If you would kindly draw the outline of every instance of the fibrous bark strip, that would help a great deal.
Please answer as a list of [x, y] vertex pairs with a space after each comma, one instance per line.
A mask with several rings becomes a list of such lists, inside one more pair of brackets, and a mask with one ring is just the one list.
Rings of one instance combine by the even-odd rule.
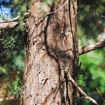
[[[44, 17], [41, 8], [42, 2], [39, 0], [32, 0], [32, 4], [30, 9], [31, 15], [28, 21], [29, 31], [27, 40], [26, 53], [25, 57], [26, 57], [25, 61], [24, 86], [23, 98], [24, 100], [24, 105], [77, 105], [76, 97], [76, 89], [74, 85], [69, 81], [70, 76], [72, 76], [76, 82], [77, 78], [77, 74], [78, 56], [78, 45], [76, 31], [76, 17], [77, 11], [76, 13], [77, 7], [77, 1], [75, 0], [69, 0], [67, 4], [62, 7], [59, 11], [53, 13], [54, 10], [56, 10], [66, 2], [65, 0], [56, 0], [52, 5], [48, 7], [46, 11], [44, 11]], [[45, 15], [48, 14], [50, 15]]]

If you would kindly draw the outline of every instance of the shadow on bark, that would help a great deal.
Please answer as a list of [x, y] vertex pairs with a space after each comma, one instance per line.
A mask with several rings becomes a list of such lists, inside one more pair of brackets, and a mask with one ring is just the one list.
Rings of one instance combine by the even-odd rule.
[[[68, 91], [69, 87], [68, 89], [69, 86], [68, 81], [69, 83], [68, 74], [64, 69], [64, 75], [62, 79], [61, 68], [61, 67], [60, 63], [59, 63], [62, 58], [62, 63], [63, 61], [64, 65], [66, 65], [66, 61], [65, 59], [69, 60], [70, 58], [71, 60], [71, 56], [65, 53], [65, 52], [69, 50], [73, 51], [70, 49], [68, 49], [64, 51], [62, 51], [58, 48], [54, 48], [50, 46], [49, 45], [47, 41], [48, 39], [47, 40], [48, 35], [47, 33], [48, 29], [51, 19], [52, 18], [54, 14], [50, 14], [52, 15], [48, 15], [46, 25], [44, 31], [44, 43], [48, 56], [49, 56], [57, 63], [58, 67], [58, 71], [59, 81], [55, 89], [52, 91], [51, 92], [46, 98], [43, 104], [44, 105], [46, 105], [47, 100], [54, 92], [55, 96], [52, 102], [53, 104], [55, 97], [56, 99], [57, 92], [60, 91], [61, 97], [61, 103], [65, 105], [66, 102], [68, 105], [72, 105], [70, 103], [70, 98], [68, 92], [69, 94], [69, 89]], [[65, 30], [66, 26], [64, 22], [64, 24], [63, 33], [65, 33]], [[63, 94], [65, 94], [64, 91], [65, 89], [63, 88], [66, 87], [66, 95]], [[57, 24], [58, 29], [59, 31], [59, 24]], [[54, 41], [56, 41], [53, 43], [57, 43], [56, 40], [57, 42], [56, 38]], [[53, 6], [51, 9], [51, 13], [53, 10]], [[65, 83], [65, 86], [64, 85]]]

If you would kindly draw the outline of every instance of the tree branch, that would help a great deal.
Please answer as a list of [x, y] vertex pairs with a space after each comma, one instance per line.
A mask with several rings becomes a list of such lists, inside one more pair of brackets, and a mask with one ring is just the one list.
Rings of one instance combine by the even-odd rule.
[[[2, 29], [13, 28], [19, 24], [20, 23], [16, 21], [21, 17], [20, 13], [18, 16], [12, 19], [11, 19], [4, 21], [0, 21], [0, 29]], [[67, 0], [63, 5], [56, 10], [45, 15], [47, 16], [44, 17], [51, 15], [49, 14], [53, 14], [57, 12], [63, 8], [67, 3]], [[31, 12], [29, 10], [26, 14], [25, 12], [25, 16], [27, 16], [31, 14]]]
[[95, 100], [87, 95], [78, 85], [70, 75], [70, 80], [75, 86], [84, 97], [86, 99], [96, 105], [99, 105]]
[[94, 44], [90, 44], [79, 49], [79, 55], [81, 55], [91, 51], [105, 47], [105, 40], [101, 41], [100, 41]]
[[13, 28], [19, 24], [19, 22], [7, 22], [5, 23], [0, 23], [0, 31], [2, 29]]
[[98, 89], [97, 87], [96, 89], [97, 91], [103, 101], [105, 102], [105, 100], [102, 95]]
[[[0, 21], [0, 30], [3, 29], [12, 28], [16, 27], [19, 23], [18, 21], [21, 16], [20, 13], [18, 16], [12, 19], [11, 19], [4, 21]], [[27, 14], [26, 12], [24, 16], [29, 16], [30, 15], [29, 11]]]

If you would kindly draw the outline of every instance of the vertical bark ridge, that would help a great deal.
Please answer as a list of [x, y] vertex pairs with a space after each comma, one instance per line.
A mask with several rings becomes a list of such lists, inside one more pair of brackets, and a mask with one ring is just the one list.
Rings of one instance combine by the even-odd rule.
[[[68, 0], [68, 4], [66, 5], [60, 10], [55, 13], [52, 12], [61, 6], [67, 1], [63, 0], [58, 0], [50, 7], [48, 7], [48, 10], [44, 12], [49, 15], [45, 16], [41, 16], [42, 12], [42, 10], [38, 7], [41, 7], [42, 3], [40, 0], [32, 0], [32, 4], [30, 9], [31, 13], [31, 15], [28, 22], [29, 30], [27, 51], [26, 52], [24, 80], [25, 81], [23, 97], [24, 99], [24, 105], [77, 105], [76, 100], [76, 90], [74, 86], [69, 80], [70, 74], [76, 81], [77, 72], [78, 56], [77, 52], [78, 48], [76, 32], [76, 22], [75, 24], [76, 18], [76, 0]], [[51, 12], [51, 14], [48, 13]]]
[[[68, 0], [69, 4], [68, 2], [69, 9], [68, 13], [69, 11], [69, 20], [70, 18], [69, 23], [71, 25], [69, 25], [71, 29], [72, 36], [73, 46], [73, 51], [74, 55], [73, 64], [73, 70], [74, 68], [73, 72], [73, 76], [72, 76], [77, 83], [78, 71], [78, 42], [77, 35], [76, 31], [77, 33], [77, 28], [76, 24], [78, 23], [76, 23], [77, 19], [76, 21], [77, 15], [77, 1], [75, 0]], [[77, 89], [74, 85], [73, 87], [74, 90], [73, 95], [73, 103], [74, 105], [78, 102], [76, 102], [77, 98], [76, 93], [77, 93]]]

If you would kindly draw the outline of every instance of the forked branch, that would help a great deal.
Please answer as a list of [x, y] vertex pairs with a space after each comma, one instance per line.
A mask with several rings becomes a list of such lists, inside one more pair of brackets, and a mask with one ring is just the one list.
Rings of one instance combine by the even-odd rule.
[[[19, 23], [19, 21], [18, 21], [21, 16], [20, 13], [18, 16], [12, 19], [7, 20], [3, 21], [0, 21], [0, 29], [15, 28], [13, 27], [16, 27]], [[28, 12], [27, 14], [26, 12], [24, 16], [27, 16], [31, 13]]]
[[99, 105], [95, 100], [87, 95], [78, 85], [70, 75], [70, 80], [75, 86], [84, 97], [86, 99], [96, 105]]
[[91, 51], [105, 47], [105, 40], [101, 41], [100, 41], [94, 44], [90, 44], [79, 49], [79, 55], [81, 55]]

